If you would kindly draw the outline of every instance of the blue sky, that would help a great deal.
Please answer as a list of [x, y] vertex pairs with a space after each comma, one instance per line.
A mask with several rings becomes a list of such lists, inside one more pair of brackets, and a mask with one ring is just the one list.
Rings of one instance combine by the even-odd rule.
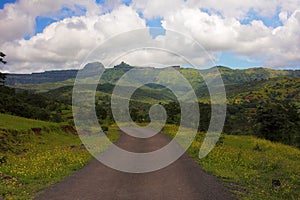
[[[84, 16], [88, 18], [87, 14], [89, 9], [84, 2], [96, 3], [102, 7], [101, 13], [96, 14], [99, 16], [106, 15], [114, 23], [119, 23], [113, 21], [117, 18], [109, 15], [113, 12], [119, 13], [118, 7], [123, 4], [129, 8], [125, 17], [132, 11], [136, 13], [140, 19], [145, 21], [147, 27], [157, 27], [162, 28], [162, 21], [165, 21], [164, 25], [173, 30], [189, 33], [198, 41], [210, 52], [214, 52], [219, 56], [216, 65], [221, 65], [233, 68], [245, 68], [266, 66], [272, 68], [295, 68], [299, 69], [300, 63], [300, 49], [295, 45], [300, 43], [300, 37], [298, 37], [300, 30], [300, 19], [297, 15], [297, 5], [300, 11], [300, 2], [294, 1], [295, 5], [287, 5], [284, 0], [262, 0], [260, 5], [253, 5], [245, 3], [238, 5], [234, 4], [230, 5], [231, 0], [226, 3], [229, 5], [214, 4], [214, 1], [209, 1], [204, 5], [199, 5], [196, 1], [188, 0], [151, 0], [148, 5], [145, 0], [82, 0], [74, 1], [73, 5], [66, 6], [62, 3], [60, 9], [55, 11], [51, 10], [52, 14], [46, 13], [31, 16], [29, 10], [23, 13], [28, 20], [35, 19], [32, 23], [28, 23], [20, 18], [11, 20], [10, 16], [11, 12], [15, 12], [15, 16], [23, 11], [18, 9], [28, 9], [34, 12], [35, 7], [34, 2], [28, 1], [28, 6], [21, 5], [15, 0], [0, 0], [0, 12], [6, 13], [8, 19], [1, 19], [5, 23], [11, 23], [8, 25], [11, 30], [4, 29], [3, 39], [0, 38], [0, 49], [3, 42], [6, 42], [5, 48], [6, 52], [10, 53], [10, 49], [14, 50], [16, 42], [24, 38], [26, 42], [19, 43], [21, 49], [37, 47], [42, 44], [32, 44], [32, 38], [38, 34], [40, 39], [36, 41], [43, 41], [45, 37], [43, 32], [46, 27], [55, 22], [60, 23], [63, 19], [75, 16]], [[165, 35], [164, 29], [150, 29], [150, 34], [154, 38], [160, 35]], [[9, 12], [3, 6], [8, 3], [15, 3], [15, 7], [11, 8]], [[28, 63], [23, 55], [15, 58], [20, 62], [24, 59]], [[224, 42], [218, 37], [222, 37], [223, 30], [224, 28]], [[49, 62], [53, 57], [45, 58], [45, 62]], [[211, 36], [210, 32], [214, 33], [216, 29], [216, 36]], [[231, 45], [225, 40], [233, 40]], [[262, 25], [256, 22], [253, 24], [254, 21], [261, 21]], [[274, 1], [274, 5], [270, 5], [270, 1]], [[32, 24], [35, 27], [26, 27]], [[232, 37], [235, 33], [239, 36]], [[191, 9], [189, 11], [183, 9], [183, 8]], [[47, 38], [56, 36], [49, 36], [48, 34]], [[190, 17], [183, 20], [186, 16]], [[198, 20], [201, 25], [197, 24]], [[196, 26], [204, 26], [200, 28]], [[278, 37], [275, 33], [279, 33]]]
[[0, 3], [0, 9], [4, 9], [3, 8], [6, 3], [14, 3], [17, 1], [15, 0], [1, 0]]
[[258, 67], [262, 66], [262, 63], [260, 62], [248, 61], [247, 59], [243, 58], [242, 58], [238, 56], [233, 53], [229, 52], [223, 52], [220, 59], [216, 64], [219, 65], [223, 66], [227, 66], [234, 69], [244, 69], [254, 67]]
[[283, 25], [279, 18], [280, 9], [278, 8], [277, 7], [276, 11], [275, 15], [274, 15], [270, 17], [260, 17], [257, 12], [253, 11], [253, 9], [252, 9], [249, 11], [246, 19], [242, 20], [241, 21], [242, 24], [247, 24], [251, 23], [251, 21], [255, 20], [259, 20], [263, 21], [263, 23], [267, 26], [272, 27], [276, 27], [281, 26]]

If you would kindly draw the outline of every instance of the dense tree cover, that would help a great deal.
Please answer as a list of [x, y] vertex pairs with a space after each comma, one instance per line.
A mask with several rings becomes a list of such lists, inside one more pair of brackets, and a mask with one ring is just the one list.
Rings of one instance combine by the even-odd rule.
[[289, 104], [279, 104], [271, 103], [265, 105], [258, 108], [255, 123], [257, 126], [257, 130], [256, 134], [260, 137], [267, 139], [272, 141], [281, 142], [299, 147], [300, 147], [300, 116], [297, 109], [295, 105]]
[[50, 121], [60, 122], [62, 120], [60, 116], [61, 108], [61, 103], [49, 100], [42, 96], [37, 94], [30, 93], [27, 91], [23, 91], [17, 92], [13, 89], [5, 86], [0, 86], [0, 113], [5, 113], [19, 116], [23, 117], [43, 120]]
[[[300, 115], [298, 107], [293, 102], [280, 102], [273, 100], [274, 101], [259, 102], [253, 101], [238, 103], [231, 103], [227, 105], [227, 113], [223, 130], [223, 133], [239, 135], [253, 135], [273, 141], [300, 147]], [[150, 122], [149, 111], [152, 105], [157, 104], [154, 102], [152, 103], [142, 102], [134, 98], [131, 99], [129, 108], [131, 117], [135, 122], [141, 122], [148, 123]], [[107, 122], [114, 123], [114, 118], [111, 113], [110, 96], [108, 95], [102, 95], [104, 96], [99, 96], [96, 105], [96, 110], [98, 117], [101, 122]], [[181, 111], [179, 103], [176, 101], [171, 101], [167, 102], [163, 101], [159, 103], [166, 109], [167, 117], [166, 123], [179, 125], [181, 118]], [[211, 104], [199, 103], [200, 116], [199, 127], [199, 131], [207, 131], [211, 118]]]
[[[243, 135], [253, 135], [276, 142], [280, 142], [300, 148], [300, 114], [297, 107], [295, 104], [289, 103], [266, 103], [256, 104], [247, 103], [243, 104], [231, 104], [227, 105], [227, 113], [225, 122], [223, 132], [228, 134]], [[137, 122], [151, 122], [148, 114], [151, 104], [135, 102], [130, 105], [130, 113], [133, 120]], [[180, 106], [178, 102], [162, 103], [167, 113], [167, 123], [180, 125], [181, 115]], [[200, 116], [199, 127], [199, 131], [207, 131], [210, 123], [211, 115], [211, 105], [207, 104], [199, 103]]]

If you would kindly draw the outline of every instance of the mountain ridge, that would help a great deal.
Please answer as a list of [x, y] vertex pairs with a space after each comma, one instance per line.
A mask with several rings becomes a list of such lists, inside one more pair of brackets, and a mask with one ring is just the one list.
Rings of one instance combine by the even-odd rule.
[[[196, 72], [207, 72], [214, 71], [213, 69], [217, 68], [222, 76], [224, 83], [227, 84], [242, 83], [251, 81], [256, 80], [262, 80], [279, 77], [285, 76], [300, 77], [300, 70], [278, 70], [259, 67], [261, 68], [237, 69], [232, 69], [228, 67], [224, 66], [215, 66], [208, 69], [201, 70], [192, 68], [184, 68], [176, 67], [176, 69], [184, 74], [188, 74], [193, 76], [193, 72], [197, 76]], [[25, 74], [7, 74], [7, 78], [6, 83], [9, 86], [15, 86], [33, 84], [49, 83], [65, 81], [69, 79], [75, 79], [77, 74], [79, 70], [74, 69], [72, 70], [57, 70], [41, 72], [37, 73]], [[131, 66], [128, 64], [123, 62], [118, 65], [114, 66], [114, 68], [107, 68], [103, 75], [103, 78], [105, 82], [115, 83], [123, 74], [130, 70], [134, 68], [139, 68], [136, 66]], [[149, 67], [149, 69], [162, 69], [160, 68], [153, 68]], [[89, 66], [89, 64], [85, 66]]]

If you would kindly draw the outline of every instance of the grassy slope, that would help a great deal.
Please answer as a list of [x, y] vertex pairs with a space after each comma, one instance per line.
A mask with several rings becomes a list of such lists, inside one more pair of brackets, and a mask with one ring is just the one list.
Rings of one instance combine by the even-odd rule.
[[[200, 160], [198, 156], [199, 151], [204, 135], [199, 133], [189, 149], [188, 150], [189, 155], [193, 157], [202, 167], [206, 171], [222, 179], [229, 188], [236, 194], [239, 199], [252, 200], [262, 200], [266, 199], [270, 200], [281, 199], [291, 200], [296, 199], [300, 199], [300, 153], [299, 149], [278, 143], [273, 143], [269, 141], [260, 139], [250, 136], [243, 136], [223, 135], [217, 146], [212, 151], [208, 156]], [[164, 132], [172, 137], [176, 134], [177, 128], [175, 125], [165, 125]], [[272, 179], [280, 179], [281, 183], [281, 187], [277, 189], [272, 188]]]
[[[52, 184], [57, 182], [83, 166], [93, 158], [83, 147], [80, 139], [71, 127], [67, 130], [64, 129], [65, 125], [41, 121], [28, 119], [4, 114], [0, 114], [0, 191], [0, 197], [4, 197], [7, 199], [31, 199], [39, 192]], [[119, 137], [118, 126], [112, 125], [107, 133], [110, 140], [115, 141]], [[33, 132], [31, 128], [40, 128], [42, 132], [38, 133]]]
[[27, 130], [33, 128], [40, 128], [50, 126], [57, 126], [57, 124], [55, 123], [41, 121], [30, 119], [26, 119], [21, 117], [9, 115], [7, 114], [1, 114], [0, 112], [0, 128], [10, 129], [17, 130]]
[[299, 90], [300, 86], [300, 77], [282, 77], [278, 78], [274, 78], [267, 80], [253, 82], [236, 85], [230, 85], [226, 86], [227, 96], [229, 101], [237, 103], [247, 102], [247, 99], [252, 99], [252, 101], [259, 102], [267, 101], [269, 100], [282, 102], [284, 101], [295, 102], [299, 102], [300, 98], [300, 94]]
[[[253, 99], [260, 102], [270, 100], [282, 101], [287, 99], [288, 101], [295, 102], [299, 101], [299, 71], [272, 70], [259, 68], [258, 69], [238, 70], [233, 70], [226, 68], [219, 68], [221, 72], [223, 80], [226, 86], [226, 92], [230, 102], [235, 102], [237, 103], [247, 101], [247, 99]], [[61, 100], [66, 100], [70, 102], [74, 79], [70, 79], [61, 82], [47, 83], [32, 85], [21, 85], [16, 87], [23, 89], [30, 90], [40, 93], [43, 93], [46, 97]], [[205, 102], [209, 102], [209, 94], [205, 84], [198, 70], [194, 69], [181, 69], [180, 72], [189, 80], [195, 91], [200, 101]], [[141, 90], [136, 92], [139, 96], [138, 100], [148, 103], [148, 102], [152, 102], [156, 103], [161, 101], [165, 102], [174, 99], [174, 95], [165, 90], [151, 90], [151, 92], [145, 87]], [[100, 89], [105, 95], [110, 95], [113, 84], [124, 74], [124, 70], [115, 70], [109, 69], [105, 74], [101, 83], [104, 84]], [[161, 72], [159, 76], [164, 80], [169, 78], [169, 84], [176, 84], [176, 79], [168, 77], [169, 74], [165, 74]]]
[[[63, 131], [59, 124], [51, 123], [28, 119], [7, 115], [0, 114], [0, 138], [1, 142], [0, 157], [3, 162], [0, 165], [0, 195], [8, 199], [30, 199], [39, 191], [60, 180], [86, 164], [92, 158], [84, 148], [80, 148], [82, 143], [74, 133]], [[32, 131], [31, 128], [41, 128], [41, 132], [37, 134]]]
[[15, 88], [20, 89], [26, 90], [30, 90], [39, 93], [49, 92], [47, 91], [52, 90], [62, 87], [71, 86], [75, 85], [74, 84], [75, 79], [69, 79], [64, 81], [58, 82], [48, 82], [39, 84], [35, 84], [21, 85], [15, 86]]

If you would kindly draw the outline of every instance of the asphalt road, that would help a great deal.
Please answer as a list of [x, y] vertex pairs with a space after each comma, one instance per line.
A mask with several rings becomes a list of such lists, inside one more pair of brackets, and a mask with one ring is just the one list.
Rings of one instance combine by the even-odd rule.
[[[204, 172], [195, 161], [186, 154], [185, 154], [176, 161], [170, 165], [160, 170], [153, 172], [139, 174], [125, 173], [109, 168], [98, 161], [94, 160], [84, 167], [63, 180], [47, 189], [35, 198], [37, 200], [122, 200], [161, 200], [215, 200], [228, 200], [235, 199], [229, 191], [222, 184], [217, 178]], [[134, 152], [148, 152], [156, 150], [169, 143], [170, 138], [164, 134], [160, 133], [150, 138], [145, 139], [132, 137], [123, 133], [116, 143], [121, 148]]]

